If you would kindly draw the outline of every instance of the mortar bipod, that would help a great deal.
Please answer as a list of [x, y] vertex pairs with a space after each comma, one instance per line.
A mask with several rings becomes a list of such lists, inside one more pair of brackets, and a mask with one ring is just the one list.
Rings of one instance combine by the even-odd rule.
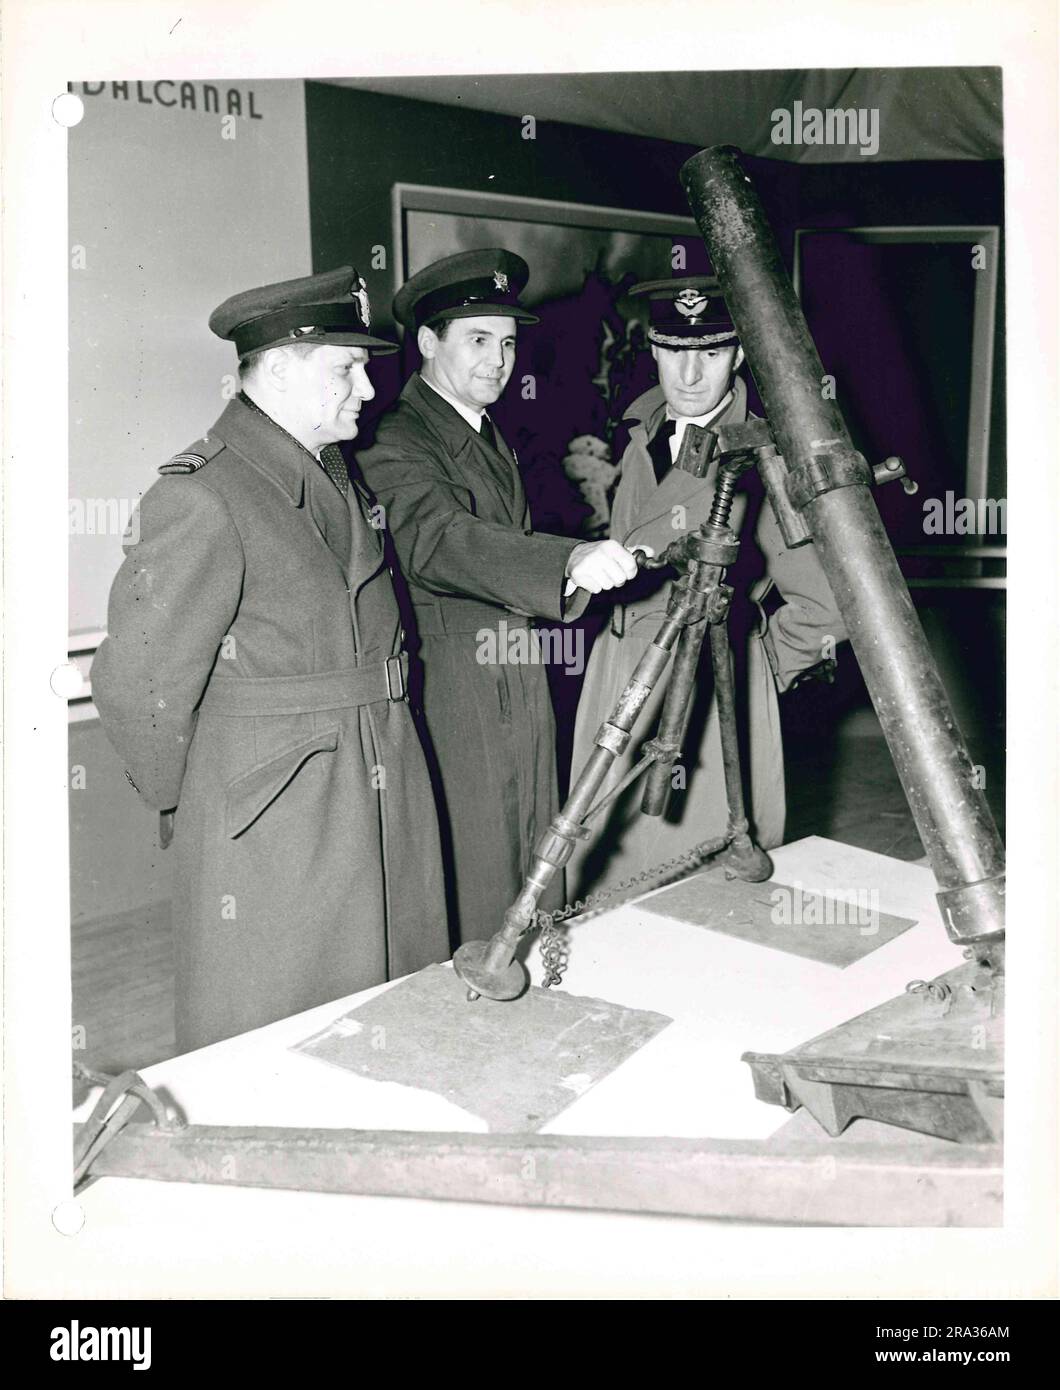
[[[540, 897], [569, 858], [576, 842], [590, 834], [587, 822], [645, 771], [650, 773], [641, 804], [644, 813], [661, 816], [668, 796], [673, 766], [688, 719], [704, 635], [709, 627], [729, 815], [727, 832], [717, 846], [734, 874], [750, 881], [763, 881], [772, 871], [771, 861], [750, 836], [743, 800], [734, 690], [726, 622], [733, 590], [722, 581], [726, 570], [738, 557], [738, 540], [729, 523], [737, 479], [755, 463], [754, 452], [743, 445], [720, 457], [711, 513], [697, 531], [672, 543], [654, 560], [638, 554], [639, 568], [674, 567], [680, 573], [671, 586], [666, 616], [595, 738], [595, 746], [563, 806], [540, 841], [519, 895], [506, 912], [501, 929], [488, 941], [465, 942], [453, 957], [454, 969], [467, 986], [469, 1001], [484, 995], [501, 1001], [518, 997], [528, 985], [528, 974], [515, 955], [518, 939], [536, 923]], [[641, 758], [598, 804], [592, 804], [614, 762], [628, 747], [634, 726], [676, 648], [676, 656], [657, 735], [646, 743]], [[702, 458], [708, 432], [690, 424], [681, 448]]]

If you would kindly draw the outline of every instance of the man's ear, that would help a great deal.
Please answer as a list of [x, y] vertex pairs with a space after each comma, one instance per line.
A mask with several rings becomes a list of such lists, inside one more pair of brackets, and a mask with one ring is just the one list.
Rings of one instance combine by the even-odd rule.
[[651, 355], [656, 363], [658, 362], [658, 348], [653, 342], [650, 346]]
[[290, 355], [281, 347], [275, 347], [266, 350], [263, 356], [261, 367], [262, 376], [271, 388], [281, 392], [287, 390]]
[[423, 360], [430, 360], [436, 355], [438, 336], [430, 327], [424, 325], [419, 328], [417, 336], [417, 344]]
[[742, 345], [738, 347], [738, 348], [734, 358], [732, 370], [734, 373], [739, 370], [745, 359], [745, 354]]

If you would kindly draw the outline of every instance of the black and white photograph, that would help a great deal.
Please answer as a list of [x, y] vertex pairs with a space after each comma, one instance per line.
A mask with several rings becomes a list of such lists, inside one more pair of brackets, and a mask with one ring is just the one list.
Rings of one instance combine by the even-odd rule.
[[[4, 45], [32, 54], [4, 96], [15, 169], [5, 179], [5, 819], [6, 1297], [17, 1299], [921, 1299], [919, 1360], [1007, 1361], [1003, 1300], [1056, 1298], [1056, 139], [1055, 8], [1027, 1], [959, 32], [961, 6], [927, 5], [923, 43], [881, 5], [766, 24], [766, 6], [639, 9], [543, 6], [532, 21], [513, 4], [379, 18], [322, 5], [335, 29], [265, 16], [257, 38], [248, 6], [48, 4], [72, 24], [46, 58], [41, 13], [17, 3]], [[151, 1365], [150, 1345], [94, 1329], [86, 1305], [43, 1355]], [[978, 1334], [946, 1341], [944, 1299], [974, 1299]], [[897, 1355], [898, 1325], [859, 1348], [866, 1363]]]

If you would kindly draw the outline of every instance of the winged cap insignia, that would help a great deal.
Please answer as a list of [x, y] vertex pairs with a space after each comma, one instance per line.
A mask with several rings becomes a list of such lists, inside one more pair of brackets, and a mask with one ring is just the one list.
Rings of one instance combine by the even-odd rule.
[[680, 314], [693, 321], [703, 313], [708, 303], [707, 297], [697, 290], [692, 288], [685, 288], [675, 298], [675, 307]]
[[366, 283], [363, 277], [358, 277], [357, 284], [358, 288], [350, 290], [351, 296], [358, 301], [361, 316], [365, 329], [370, 328], [371, 324], [369, 298]]

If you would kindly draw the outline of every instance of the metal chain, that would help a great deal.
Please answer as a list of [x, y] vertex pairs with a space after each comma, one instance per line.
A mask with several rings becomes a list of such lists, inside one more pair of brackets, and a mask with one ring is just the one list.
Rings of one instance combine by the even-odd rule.
[[925, 994], [937, 1002], [945, 1003], [952, 993], [950, 986], [941, 979], [928, 982], [920, 979], [908, 982], [904, 991], [911, 994]]
[[572, 918], [593, 912], [607, 902], [612, 908], [638, 894], [644, 884], [679, 871], [686, 873], [725, 848], [730, 842], [728, 836], [702, 842], [681, 854], [632, 875], [612, 886], [598, 890], [583, 899], [578, 899], [550, 912], [540, 909], [535, 914], [533, 926], [540, 930], [539, 947], [545, 970], [543, 988], [558, 985], [569, 962], [570, 943], [568, 934], [561, 925]]
[[543, 987], [547, 989], [554, 985], [560, 984], [569, 959], [569, 937], [564, 925], [553, 920], [550, 913], [541, 912], [537, 915], [544, 920], [539, 923], [541, 930], [539, 941], [539, 947], [544, 967]]

